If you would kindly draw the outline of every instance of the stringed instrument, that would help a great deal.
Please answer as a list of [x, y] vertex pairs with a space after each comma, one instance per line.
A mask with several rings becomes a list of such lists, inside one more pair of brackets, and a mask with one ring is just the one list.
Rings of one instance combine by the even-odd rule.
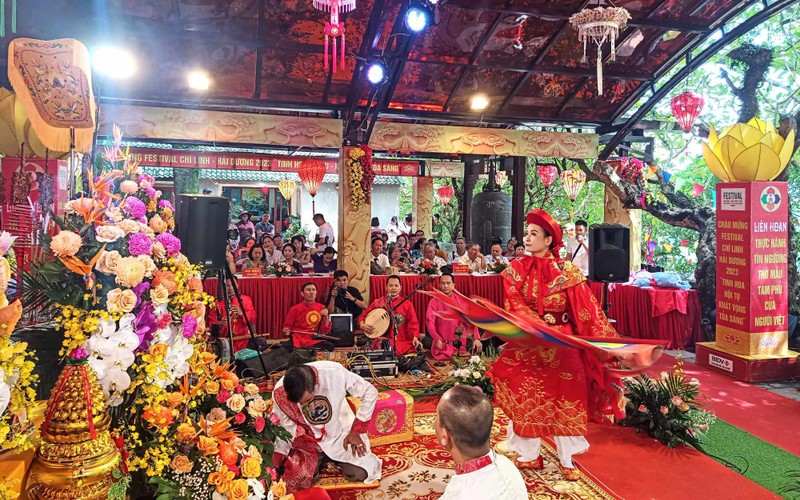
[[[391, 313], [385, 308], [378, 307], [372, 310], [363, 321], [364, 324], [372, 327], [371, 333], [364, 332], [368, 338], [375, 339], [381, 337], [388, 332], [391, 325]], [[403, 300], [393, 307], [397, 308], [408, 300], [418, 291], [436, 279], [432, 276], [430, 276], [418, 284], [413, 291], [403, 298]]]

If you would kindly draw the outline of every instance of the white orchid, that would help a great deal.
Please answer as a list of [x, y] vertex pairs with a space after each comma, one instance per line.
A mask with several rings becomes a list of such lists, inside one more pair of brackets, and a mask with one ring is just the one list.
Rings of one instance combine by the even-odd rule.
[[266, 497], [266, 489], [264, 485], [259, 479], [250, 478], [246, 480], [248, 485], [251, 489], [253, 493], [249, 496], [248, 496], [247, 500], [264, 500]]
[[104, 378], [100, 382], [102, 388], [109, 406], [117, 406], [123, 402], [122, 394], [131, 386], [131, 380], [128, 372], [116, 366], [109, 368]]
[[99, 382], [103, 389], [107, 404], [111, 406], [119, 405], [122, 401], [122, 393], [130, 387], [131, 379], [126, 370], [136, 361], [134, 351], [138, 348], [140, 341], [134, 330], [135, 315], [127, 314], [120, 319], [119, 328], [113, 320], [102, 321], [99, 326], [101, 334], [92, 336], [82, 345], [88, 354], [87, 362], [96, 373]]

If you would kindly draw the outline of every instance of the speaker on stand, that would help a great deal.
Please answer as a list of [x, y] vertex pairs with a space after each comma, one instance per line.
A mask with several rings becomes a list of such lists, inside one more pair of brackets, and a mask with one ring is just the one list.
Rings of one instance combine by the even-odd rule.
[[222, 269], [226, 264], [227, 231], [229, 222], [230, 203], [227, 198], [207, 195], [187, 194], [176, 195], [175, 234], [181, 241], [182, 252], [192, 264], [200, 264], [206, 269]]
[[589, 227], [589, 280], [604, 283], [603, 296], [603, 311], [608, 316], [610, 305], [608, 301], [608, 283], [623, 283], [628, 281], [630, 273], [630, 231], [628, 227], [617, 224], [594, 224]]

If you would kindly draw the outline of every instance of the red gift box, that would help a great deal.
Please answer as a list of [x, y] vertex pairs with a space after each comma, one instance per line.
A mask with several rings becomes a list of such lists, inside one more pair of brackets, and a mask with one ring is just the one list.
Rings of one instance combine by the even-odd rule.
[[[413, 398], [402, 390], [390, 390], [379, 393], [377, 402], [372, 418], [369, 422], [367, 432], [371, 446], [376, 446], [409, 441], [413, 439], [414, 429], [414, 421]], [[351, 396], [348, 401], [355, 412], [360, 405], [360, 400]]]

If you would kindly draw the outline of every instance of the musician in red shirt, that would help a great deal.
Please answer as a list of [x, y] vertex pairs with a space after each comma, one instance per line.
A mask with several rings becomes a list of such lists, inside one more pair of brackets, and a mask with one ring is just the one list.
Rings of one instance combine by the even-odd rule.
[[291, 307], [288, 312], [283, 325], [284, 334], [291, 334], [292, 342], [295, 348], [305, 348], [310, 347], [330, 351], [334, 350], [334, 345], [329, 341], [312, 338], [315, 333], [328, 334], [331, 329], [331, 322], [328, 316], [328, 310], [323, 304], [316, 302], [317, 292], [316, 285], [310, 281], [302, 285], [301, 289], [303, 301]]
[[[254, 324], [256, 323], [256, 312], [250, 296], [241, 294], [241, 304], [236, 297], [231, 282], [226, 282], [227, 293], [231, 303], [230, 319], [233, 330], [234, 337], [243, 337], [233, 341], [234, 353], [246, 348], [262, 351], [266, 348], [266, 342], [263, 338], [257, 337], [255, 345], [249, 335], [248, 327], [243, 312], [246, 313], [248, 319]], [[209, 308], [208, 316], [208, 325], [220, 324], [220, 336], [223, 338], [229, 338], [227, 322], [226, 306], [223, 300], [216, 300], [216, 309]]]
[[361, 316], [360, 328], [368, 334], [373, 333], [374, 327], [364, 322], [370, 313], [378, 307], [389, 311], [388, 303], [391, 302], [397, 329], [396, 346], [392, 344], [394, 336], [391, 327], [373, 342], [373, 348], [380, 348], [382, 341], [386, 340], [395, 348], [397, 355], [404, 355], [412, 352], [422, 345], [420, 341], [420, 329], [418, 319], [412, 303], [408, 301], [402, 302], [400, 277], [392, 274], [387, 280], [386, 285], [387, 296], [374, 300]]

